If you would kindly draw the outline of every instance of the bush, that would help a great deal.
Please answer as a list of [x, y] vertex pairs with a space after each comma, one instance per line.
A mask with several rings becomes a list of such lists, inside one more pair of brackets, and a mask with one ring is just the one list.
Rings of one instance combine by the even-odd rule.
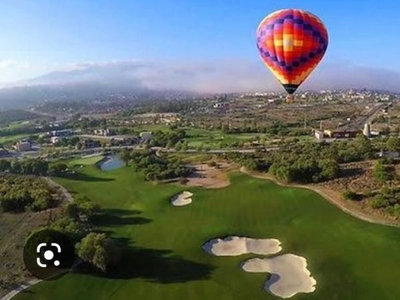
[[346, 191], [344, 191], [343, 194], [342, 194], [345, 199], [350, 200], [357, 200], [359, 198], [358, 194], [352, 191], [348, 190]]
[[2, 210], [6, 212], [21, 212], [29, 210], [38, 211], [44, 210], [53, 207], [57, 204], [55, 200], [52, 196], [53, 191], [46, 182], [38, 178], [31, 178], [22, 176], [6, 175], [0, 178], [0, 199]]
[[386, 208], [386, 207], [390, 206], [390, 204], [389, 200], [385, 199], [382, 195], [378, 195], [372, 199], [368, 202], [369, 206], [374, 209]]
[[393, 175], [390, 171], [390, 170], [389, 166], [385, 165], [381, 160], [375, 165], [374, 172], [375, 178], [379, 181], [384, 182], [393, 179]]
[[74, 220], [67, 217], [58, 220], [50, 225], [50, 229], [56, 230], [61, 232], [67, 235], [72, 241], [77, 242], [85, 236], [85, 234], [90, 230], [85, 225], [75, 220]]
[[121, 255], [121, 252], [114, 241], [106, 236], [106, 234], [102, 233], [90, 233], [82, 239], [76, 246], [78, 256], [83, 260], [90, 263], [95, 267], [105, 273], [109, 267], [118, 263]]

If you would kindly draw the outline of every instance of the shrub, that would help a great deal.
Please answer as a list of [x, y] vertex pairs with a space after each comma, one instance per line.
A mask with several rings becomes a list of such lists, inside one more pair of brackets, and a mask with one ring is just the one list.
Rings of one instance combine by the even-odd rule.
[[348, 200], [357, 200], [358, 198], [358, 194], [352, 191], [348, 190], [347, 190], [343, 192], [343, 197]]

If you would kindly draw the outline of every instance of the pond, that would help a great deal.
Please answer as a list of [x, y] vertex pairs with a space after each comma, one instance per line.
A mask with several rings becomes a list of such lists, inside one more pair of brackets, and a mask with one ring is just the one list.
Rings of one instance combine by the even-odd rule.
[[103, 161], [99, 163], [99, 167], [104, 171], [109, 171], [117, 169], [122, 167], [126, 165], [125, 164], [118, 155], [114, 155], [110, 156], [106, 156]]

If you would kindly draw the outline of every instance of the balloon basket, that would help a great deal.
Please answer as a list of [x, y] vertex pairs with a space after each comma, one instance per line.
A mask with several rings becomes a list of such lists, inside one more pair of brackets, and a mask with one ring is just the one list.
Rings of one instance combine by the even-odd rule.
[[293, 103], [294, 101], [294, 95], [288, 95], [286, 98], [286, 103]]

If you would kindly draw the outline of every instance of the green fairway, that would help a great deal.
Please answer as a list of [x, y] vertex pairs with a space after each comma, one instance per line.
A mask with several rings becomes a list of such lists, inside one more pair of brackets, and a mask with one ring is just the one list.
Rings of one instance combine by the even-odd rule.
[[14, 299], [46, 299], [69, 300], [73, 299], [98, 300], [104, 299], [121, 300], [131, 299], [150, 300], [236, 300], [281, 299], [265, 292], [263, 288], [267, 275], [246, 273], [238, 267], [245, 259], [262, 256], [248, 255], [237, 257], [214, 257], [207, 254], [201, 249], [202, 244], [210, 238], [237, 235], [259, 238], [278, 238], [282, 243], [283, 253], [292, 253], [305, 257], [308, 262], [308, 268], [317, 282], [316, 291], [310, 294], [298, 294], [292, 299], [371, 300], [400, 299], [400, 229], [370, 224], [347, 215], [312, 191], [292, 188], [284, 188], [267, 181], [236, 173], [231, 174], [231, 186], [220, 190], [189, 189], [194, 195], [192, 204], [184, 207], [174, 207], [168, 202], [172, 195], [184, 189], [174, 185], [156, 185], [143, 181], [141, 175], [135, 173], [129, 168], [123, 168], [110, 172], [103, 172], [93, 166], [84, 166], [85, 175], [82, 180], [56, 179], [70, 190], [87, 196], [101, 205], [106, 215], [101, 218], [101, 229], [111, 232], [114, 237], [124, 239], [132, 248], [132, 258], [123, 263], [123, 269], [109, 278], [80, 274], [69, 274], [55, 281], [43, 282], [18, 295]]
[[99, 154], [100, 155], [96, 155], [87, 157], [78, 158], [70, 160], [69, 163], [71, 166], [78, 165], [93, 165], [101, 161], [104, 157], [103, 155]]

